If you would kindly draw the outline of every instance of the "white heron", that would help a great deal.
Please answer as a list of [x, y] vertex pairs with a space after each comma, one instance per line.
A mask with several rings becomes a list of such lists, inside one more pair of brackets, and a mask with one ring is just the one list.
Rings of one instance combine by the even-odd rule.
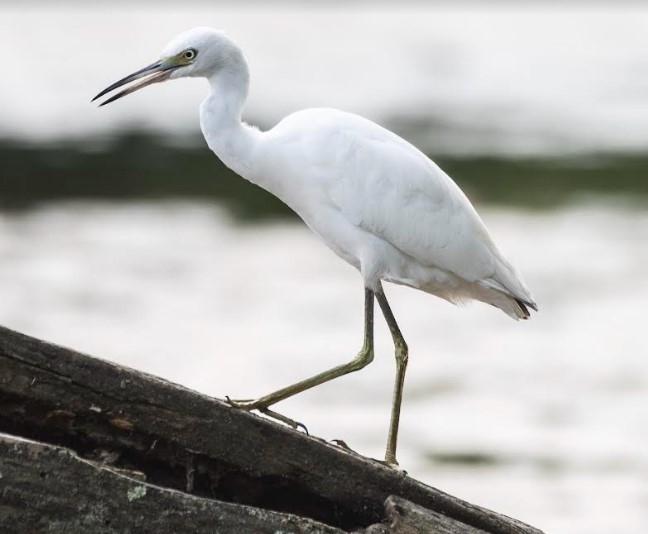
[[414, 146], [386, 129], [362, 117], [333, 109], [307, 109], [290, 115], [266, 132], [241, 122], [241, 113], [249, 91], [249, 69], [241, 49], [223, 33], [210, 28], [194, 28], [174, 38], [165, 48], [160, 60], [114, 83], [96, 96], [94, 100], [131, 82], [136, 82], [100, 104], [106, 104], [153, 83], [184, 77], [204, 77], [212, 90], [200, 108], [200, 126], [209, 147], [230, 169], [284, 201], [336, 254], [360, 271], [364, 284], [364, 342], [355, 359], [254, 400], [229, 401], [236, 408], [261, 411], [287, 423], [295, 422], [268, 409], [277, 402], [338, 377], [365, 368], [374, 358], [373, 325], [375, 298], [388, 324], [395, 347], [396, 372], [385, 462], [396, 466], [396, 448], [404, 380], [409, 350], [388, 303], [381, 282], [386, 281], [415, 288], [454, 303], [475, 299], [499, 308], [514, 319], [528, 319], [528, 307], [538, 311], [534, 299], [518, 273], [500, 252], [469, 200], [447, 174]]

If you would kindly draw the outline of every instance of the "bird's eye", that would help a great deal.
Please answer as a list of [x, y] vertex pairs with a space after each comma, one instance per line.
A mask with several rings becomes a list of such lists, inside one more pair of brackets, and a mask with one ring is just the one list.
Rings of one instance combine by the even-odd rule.
[[183, 57], [187, 60], [192, 60], [196, 57], [197, 53], [196, 50], [192, 49], [188, 49], [183, 53]]

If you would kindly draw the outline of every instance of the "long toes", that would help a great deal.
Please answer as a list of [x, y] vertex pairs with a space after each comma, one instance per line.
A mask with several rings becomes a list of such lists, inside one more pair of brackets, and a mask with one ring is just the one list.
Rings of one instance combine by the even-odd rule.
[[226, 402], [232, 407], [249, 411], [262, 408], [256, 401], [248, 399], [237, 399], [239, 400], [232, 399], [228, 396], [226, 396]]
[[398, 463], [395, 458], [387, 460], [387, 459], [382, 460], [373, 458], [373, 460], [395, 471], [404, 475], [404, 476], [408, 474], [407, 471], [400, 467]]
[[306, 435], [310, 435], [306, 426], [302, 423], [296, 421], [288, 417], [271, 410], [266, 407], [262, 408], [257, 408], [260, 412], [269, 417], [278, 421], [282, 422], [296, 430], [302, 428], [306, 434]]
[[335, 439], [331, 440], [331, 442], [339, 447], [348, 451], [355, 452], [351, 447], [349, 447], [345, 441], [340, 439]]
[[310, 435], [306, 426], [302, 423], [298, 422], [283, 415], [273, 411], [268, 408], [267, 404], [263, 403], [258, 400], [236, 400], [232, 399], [228, 396], [226, 396], [226, 401], [231, 407], [248, 411], [256, 410], [270, 418], [280, 421], [296, 430], [302, 429], [308, 435]]

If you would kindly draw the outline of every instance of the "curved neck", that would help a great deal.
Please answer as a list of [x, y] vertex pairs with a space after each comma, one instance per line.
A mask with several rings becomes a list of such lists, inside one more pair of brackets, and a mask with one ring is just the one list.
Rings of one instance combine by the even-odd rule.
[[223, 162], [228, 167], [247, 178], [250, 174], [252, 153], [257, 131], [249, 126], [241, 122], [242, 109], [247, 98], [249, 85], [249, 72], [245, 60], [241, 54], [240, 58], [213, 74], [207, 78], [211, 88], [210, 96], [201, 105], [200, 118], [202, 132], [209, 146]]

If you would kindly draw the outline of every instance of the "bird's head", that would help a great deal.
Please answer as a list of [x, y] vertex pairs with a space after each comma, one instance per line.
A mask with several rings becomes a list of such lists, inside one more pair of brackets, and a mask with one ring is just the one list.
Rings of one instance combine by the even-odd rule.
[[198, 27], [183, 33], [174, 38], [164, 49], [159, 60], [117, 81], [102, 91], [94, 97], [93, 101], [127, 84], [132, 84], [123, 90], [104, 101], [100, 105], [105, 105], [151, 84], [182, 77], [208, 77], [220, 70], [225, 68], [239, 60], [240, 50], [222, 33], [210, 28]]

